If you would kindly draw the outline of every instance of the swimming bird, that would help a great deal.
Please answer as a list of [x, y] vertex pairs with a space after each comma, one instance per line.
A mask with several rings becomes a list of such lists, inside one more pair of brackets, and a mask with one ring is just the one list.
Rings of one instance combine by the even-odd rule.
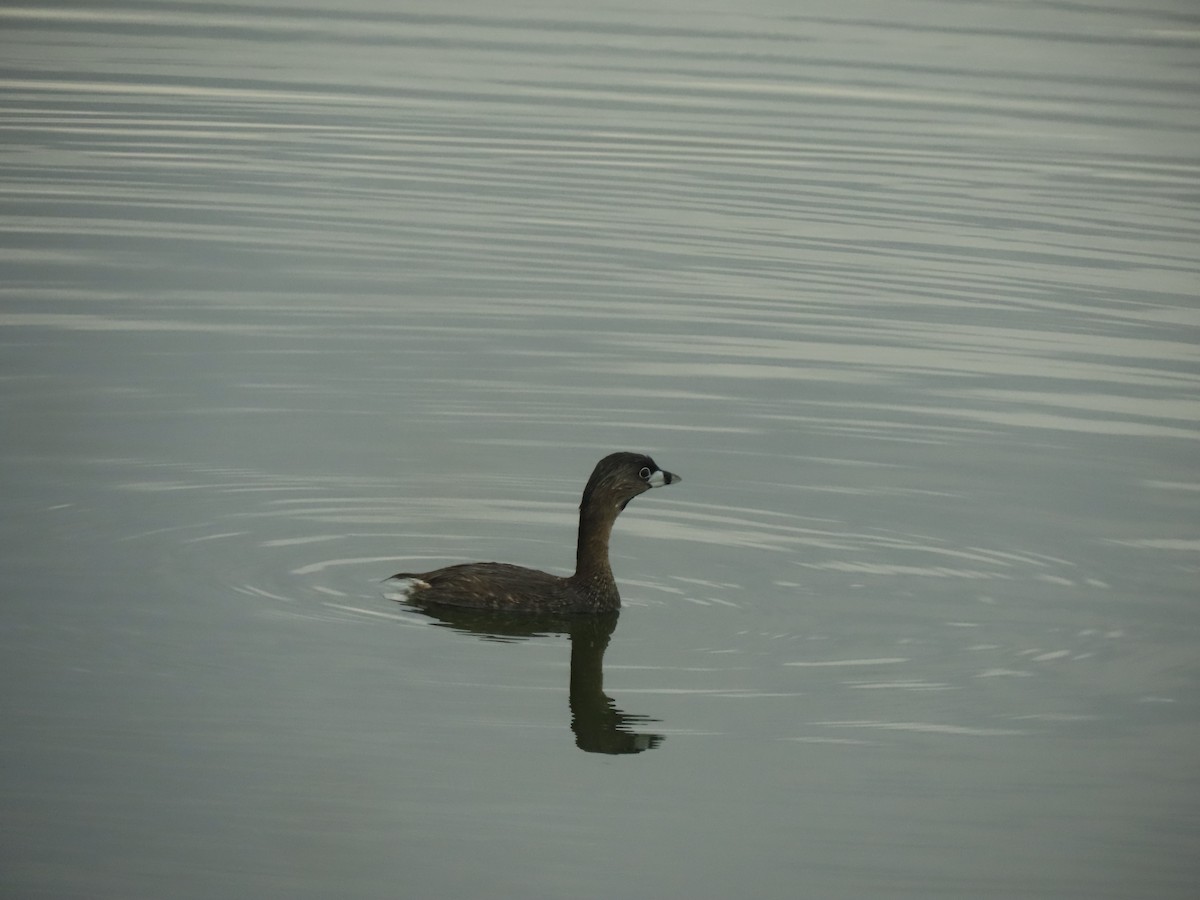
[[386, 580], [401, 590], [391, 597], [418, 605], [441, 605], [503, 611], [549, 613], [600, 613], [620, 609], [620, 596], [609, 562], [609, 539], [617, 516], [632, 499], [645, 491], [681, 481], [679, 476], [661, 469], [648, 455], [618, 451], [599, 460], [584, 489], [580, 505], [575, 572], [569, 576], [556, 576], [545, 572], [505, 563], [479, 562], [454, 565], [424, 573], [399, 573]]

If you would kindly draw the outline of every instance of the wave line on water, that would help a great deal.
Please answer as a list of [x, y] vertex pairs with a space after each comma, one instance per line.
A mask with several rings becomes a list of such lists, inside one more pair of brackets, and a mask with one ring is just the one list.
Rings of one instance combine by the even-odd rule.
[[954, 735], [991, 737], [992, 736], [1017, 736], [1031, 734], [1028, 730], [995, 728], [986, 728], [918, 722], [893, 722], [869, 720], [830, 720], [811, 723], [818, 726], [833, 727], [862, 728], [905, 731]]
[[412, 627], [428, 628], [428, 623], [416, 617], [403, 615], [341, 604], [328, 602], [323, 602], [322, 605], [328, 608], [336, 609], [360, 615], [393, 620]]
[[910, 662], [909, 658], [864, 658], [861, 659], [827, 660], [817, 661], [795, 661], [782, 663], [786, 666], [799, 667], [825, 667], [889, 665]]

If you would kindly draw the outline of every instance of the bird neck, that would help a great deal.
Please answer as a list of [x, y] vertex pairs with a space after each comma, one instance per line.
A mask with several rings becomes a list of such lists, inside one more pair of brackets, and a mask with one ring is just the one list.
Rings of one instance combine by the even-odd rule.
[[599, 589], [606, 591], [610, 588], [615, 592], [615, 584], [609, 560], [609, 545], [612, 529], [619, 511], [615, 503], [602, 501], [596, 502], [600, 498], [591, 498], [589, 503], [581, 509], [578, 533], [575, 580], [593, 591]]

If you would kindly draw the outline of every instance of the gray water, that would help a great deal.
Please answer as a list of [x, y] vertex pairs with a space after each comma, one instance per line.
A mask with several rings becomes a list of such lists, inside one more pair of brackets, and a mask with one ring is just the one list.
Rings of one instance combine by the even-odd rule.
[[[812, 2], [218, 4], [146, 1], [0, 8], [2, 511], [0, 894], [16, 898], [410, 897], [659, 898], [1192, 897], [1200, 871], [1200, 455], [1200, 14], [1190, 2]], [[438, 620], [389, 600], [378, 582], [393, 572], [486, 558], [568, 572], [579, 492], [596, 459], [616, 449], [644, 449], [685, 481], [636, 499], [617, 524], [612, 555], [625, 606], [612, 634], [555, 622], [489, 628]]]

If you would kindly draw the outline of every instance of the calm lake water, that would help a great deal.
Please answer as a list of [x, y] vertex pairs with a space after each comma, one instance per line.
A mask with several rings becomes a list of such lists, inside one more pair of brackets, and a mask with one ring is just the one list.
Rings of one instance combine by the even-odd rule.
[[[0, 9], [2, 510], [0, 893], [13, 898], [869, 898], [1192, 898], [1200, 871], [1200, 16], [1190, 0], [1108, 3], [887, 0], [612, 3], [67, 3]], [[616, 621], [444, 622], [388, 600], [379, 582], [393, 572], [488, 558], [568, 572], [579, 492], [596, 459], [617, 449], [646, 450], [684, 482], [635, 500], [617, 524], [612, 552], [626, 607]]]

